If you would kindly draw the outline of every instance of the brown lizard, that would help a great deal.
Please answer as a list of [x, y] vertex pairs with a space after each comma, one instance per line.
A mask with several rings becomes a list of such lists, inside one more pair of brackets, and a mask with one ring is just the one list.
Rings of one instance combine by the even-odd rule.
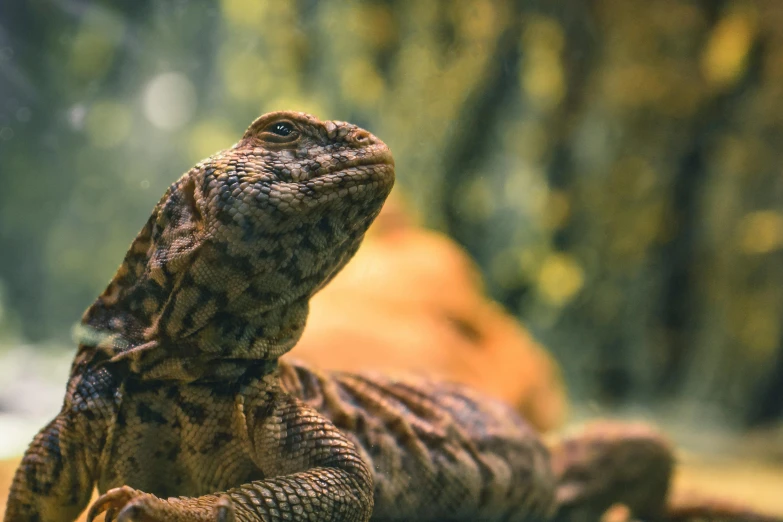
[[[551, 463], [547, 449], [526, 422], [505, 405], [457, 385], [376, 375], [326, 374], [277, 359], [295, 345], [304, 328], [310, 296], [326, 284], [352, 257], [394, 183], [394, 166], [388, 147], [368, 132], [345, 122], [323, 122], [303, 113], [279, 112], [257, 118], [237, 144], [199, 163], [169, 188], [132, 244], [115, 277], [83, 316], [80, 342], [60, 414], [35, 437], [13, 479], [5, 521], [71, 521], [86, 507], [95, 484], [103, 494], [89, 509], [89, 521], [104, 512], [107, 520], [162, 521], [385, 520], [541, 520], [556, 516], [574, 520], [589, 519], [616, 501], [629, 503], [634, 514], [658, 516], [667, 489], [658, 479], [671, 470], [671, 454], [657, 438], [646, 433], [586, 440], [588, 452], [564, 444]], [[636, 495], [640, 484], [647, 484], [652, 469], [653, 491]], [[617, 488], [634, 494], [612, 496]]]
[[[501, 519], [516, 513], [537, 516], [552, 511], [554, 482], [545, 448], [521, 419], [499, 402], [482, 400], [465, 390], [421, 382], [349, 376], [327, 379], [302, 367], [281, 367], [286, 385], [280, 386], [277, 359], [295, 345], [304, 328], [310, 296], [328, 282], [353, 255], [395, 181], [393, 159], [385, 144], [365, 130], [344, 122], [322, 122], [306, 114], [280, 111], [257, 118], [237, 144], [199, 163], [170, 187], [131, 246], [117, 274], [82, 318], [82, 335], [60, 414], [37, 435], [24, 457], [11, 488], [5, 520], [65, 521], [74, 519], [88, 502], [94, 484], [106, 493], [91, 506], [89, 519], [104, 511], [120, 520], [367, 520], [374, 511], [376, 519]], [[307, 394], [317, 389], [318, 402]]]

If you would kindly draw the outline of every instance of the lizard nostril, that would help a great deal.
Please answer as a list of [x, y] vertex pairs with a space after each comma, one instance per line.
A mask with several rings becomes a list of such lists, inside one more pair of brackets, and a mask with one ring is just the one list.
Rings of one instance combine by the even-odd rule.
[[355, 132], [353, 136], [353, 141], [359, 144], [364, 145], [370, 143], [370, 136], [369, 132], [360, 129]]

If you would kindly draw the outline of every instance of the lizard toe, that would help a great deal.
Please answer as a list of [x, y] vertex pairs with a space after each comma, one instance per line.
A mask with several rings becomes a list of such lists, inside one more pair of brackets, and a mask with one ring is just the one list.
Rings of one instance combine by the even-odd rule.
[[92, 505], [89, 510], [87, 516], [87, 522], [92, 522], [99, 514], [106, 512], [105, 519], [106, 522], [113, 520], [119, 510], [123, 508], [129, 501], [142, 493], [128, 486], [121, 486], [123, 487], [114, 488], [101, 495]]
[[215, 518], [216, 522], [235, 522], [234, 502], [226, 495], [222, 495], [219, 499], [214, 508]]

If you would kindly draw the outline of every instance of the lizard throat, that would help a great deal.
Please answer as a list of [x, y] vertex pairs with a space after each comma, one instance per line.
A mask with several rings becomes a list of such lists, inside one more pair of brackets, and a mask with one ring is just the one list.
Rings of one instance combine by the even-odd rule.
[[230, 380], [244, 373], [250, 365], [274, 361], [293, 347], [301, 336], [308, 313], [308, 294], [277, 293], [270, 290], [262, 295], [234, 270], [218, 271], [225, 264], [223, 256], [205, 244], [191, 252], [182, 266], [166, 266], [158, 270], [151, 269], [155, 262], [151, 258], [152, 219], [138, 235], [123, 264], [107, 288], [85, 313], [75, 336], [83, 350], [91, 350], [103, 360], [125, 365], [141, 379], [190, 382], [198, 380]]
[[[82, 350], [92, 350], [110, 364], [122, 364], [141, 380], [190, 382], [199, 381], [230, 381], [242, 376], [250, 369], [267, 368], [273, 372], [278, 358], [292, 348], [301, 337], [307, 314], [307, 302], [303, 301], [288, 306], [271, 309], [252, 318], [216, 314], [197, 327], [187, 330], [181, 325], [166, 323], [163, 317], [156, 318], [151, 325], [140, 330], [121, 328], [117, 321], [104, 322], [93, 316], [92, 320], [85, 320], [75, 332]], [[115, 318], [118, 310], [112, 310]]]

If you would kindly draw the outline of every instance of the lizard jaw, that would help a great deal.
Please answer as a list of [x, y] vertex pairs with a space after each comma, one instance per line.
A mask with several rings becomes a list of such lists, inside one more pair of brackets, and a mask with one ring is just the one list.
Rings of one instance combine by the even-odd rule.
[[[393, 182], [394, 178], [394, 160], [390, 150], [383, 144], [381, 143], [372, 147], [371, 153], [350, 159], [348, 159], [336, 164], [322, 165], [317, 169], [308, 172], [304, 170], [296, 172], [291, 172], [291, 181], [296, 182], [305, 182], [332, 175], [340, 175], [351, 172], [366, 172], [358, 167], [372, 167], [365, 177], [374, 179], [379, 177], [386, 180]], [[376, 173], [381, 176], [372, 176], [371, 173]]]

